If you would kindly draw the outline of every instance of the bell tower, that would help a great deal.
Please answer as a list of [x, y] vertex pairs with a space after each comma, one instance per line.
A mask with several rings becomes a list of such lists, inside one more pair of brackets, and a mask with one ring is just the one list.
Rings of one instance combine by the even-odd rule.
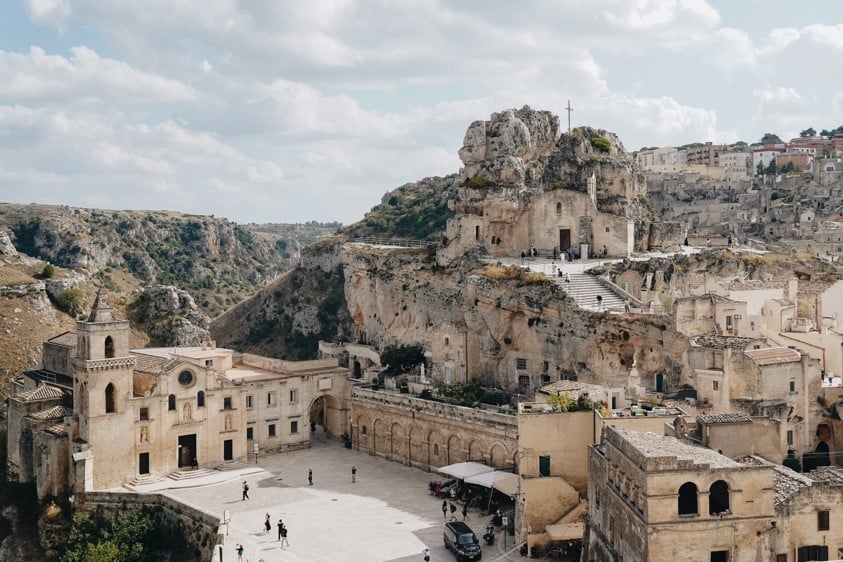
[[74, 454], [78, 482], [84, 481], [84, 489], [99, 489], [119, 483], [117, 475], [123, 469], [115, 464], [114, 459], [133, 459], [133, 441], [125, 436], [133, 434], [133, 416], [132, 405], [135, 359], [129, 352], [130, 322], [116, 317], [106, 295], [100, 286], [88, 320], [77, 322], [77, 356], [73, 362], [74, 384], [74, 419], [76, 423]]

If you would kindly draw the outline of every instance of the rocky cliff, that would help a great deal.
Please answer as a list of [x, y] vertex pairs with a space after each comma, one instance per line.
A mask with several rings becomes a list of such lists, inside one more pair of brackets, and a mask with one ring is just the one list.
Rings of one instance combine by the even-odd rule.
[[[19, 252], [62, 267], [106, 280], [115, 271], [126, 271], [143, 284], [171, 284], [190, 291], [203, 313], [214, 315], [235, 304], [288, 269], [297, 257], [299, 242], [294, 231], [280, 231], [280, 225], [242, 227], [222, 218], [165, 212], [109, 211], [58, 206], [2, 204], [0, 208], [0, 227], [6, 226], [11, 234], [11, 241]], [[322, 227], [301, 225], [305, 233]], [[314, 238], [300, 235], [306, 241]]]

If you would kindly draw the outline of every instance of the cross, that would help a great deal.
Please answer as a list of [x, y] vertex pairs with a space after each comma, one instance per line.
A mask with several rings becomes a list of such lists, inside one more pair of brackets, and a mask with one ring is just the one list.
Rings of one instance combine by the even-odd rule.
[[568, 132], [570, 135], [571, 129], [571, 113], [573, 110], [572, 106], [571, 108], [570, 100], [568, 100], [568, 104], [567, 105], [564, 109], [567, 111], [568, 115]]

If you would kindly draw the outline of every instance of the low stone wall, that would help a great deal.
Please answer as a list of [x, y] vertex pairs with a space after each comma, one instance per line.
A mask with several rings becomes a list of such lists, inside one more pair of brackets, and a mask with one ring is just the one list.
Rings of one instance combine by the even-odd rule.
[[221, 514], [210, 513], [198, 507], [187, 504], [165, 494], [112, 493], [108, 492], [88, 492], [83, 494], [77, 494], [75, 507], [77, 511], [90, 512], [98, 509], [111, 516], [140, 510], [145, 507], [162, 509], [165, 517], [183, 524], [188, 542], [198, 554], [197, 560], [212, 560], [216, 544], [223, 542], [223, 536], [220, 531]]
[[408, 395], [354, 388], [351, 395], [352, 429], [352, 441], [355, 449], [421, 469], [430, 470], [449, 464], [471, 460], [485, 463], [496, 468], [511, 469], [514, 464], [514, 456], [517, 449], [517, 421], [515, 416], [480, 409], [461, 407], [423, 399]]

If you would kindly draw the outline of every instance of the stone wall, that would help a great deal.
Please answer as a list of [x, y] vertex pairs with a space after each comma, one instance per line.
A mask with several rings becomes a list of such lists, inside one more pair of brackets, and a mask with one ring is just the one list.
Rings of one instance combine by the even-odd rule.
[[75, 495], [75, 509], [85, 512], [100, 510], [107, 516], [113, 516], [138, 511], [144, 508], [161, 509], [166, 519], [181, 523], [186, 533], [186, 540], [196, 554], [193, 560], [212, 560], [215, 544], [224, 544], [224, 536], [220, 531], [222, 513], [214, 514], [197, 507], [179, 501], [164, 494], [150, 494], [90, 492]]
[[517, 448], [517, 428], [515, 416], [479, 409], [460, 407], [413, 397], [357, 388], [351, 390], [352, 440], [355, 449], [408, 465], [428, 470], [459, 462], [470, 461], [482, 462], [501, 469], [512, 469]]

